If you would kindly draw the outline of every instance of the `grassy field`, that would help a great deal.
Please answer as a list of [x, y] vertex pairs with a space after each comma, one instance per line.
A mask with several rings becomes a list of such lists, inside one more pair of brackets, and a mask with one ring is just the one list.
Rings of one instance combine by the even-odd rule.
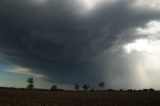
[[61, 92], [43, 91], [37, 91], [17, 90], [0, 90], [0, 106], [160, 106], [160, 92]]

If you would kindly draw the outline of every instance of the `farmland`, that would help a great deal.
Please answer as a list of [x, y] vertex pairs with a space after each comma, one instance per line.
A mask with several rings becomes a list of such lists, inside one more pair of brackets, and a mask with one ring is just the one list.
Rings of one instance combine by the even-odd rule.
[[48, 91], [28, 90], [0, 90], [0, 106], [160, 106], [160, 92], [115, 92], [76, 92], [62, 91], [58, 92]]

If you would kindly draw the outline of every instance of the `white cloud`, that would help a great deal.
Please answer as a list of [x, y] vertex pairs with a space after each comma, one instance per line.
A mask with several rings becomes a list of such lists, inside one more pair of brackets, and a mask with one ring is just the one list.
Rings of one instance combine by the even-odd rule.
[[[138, 73], [139, 73], [141, 82], [142, 83], [144, 87], [151, 87], [158, 88], [157, 84], [156, 84], [159, 79], [160, 71], [160, 64], [159, 66], [160, 60], [159, 61], [160, 55], [160, 38], [159, 40], [160, 34], [160, 22], [158, 21], [151, 21], [147, 23], [145, 27], [141, 27], [137, 28], [137, 31], [140, 36], [141, 34], [143, 38], [139, 38], [134, 41], [127, 44], [123, 45], [123, 48], [127, 54], [127, 55], [131, 55], [135, 53], [140, 55], [142, 57], [138, 59], [137, 60], [137, 65], [135, 66]], [[130, 57], [134, 59], [136, 57]]]
[[160, 45], [160, 40], [156, 40], [144, 39], [138, 39], [136, 40], [132, 43], [127, 44], [122, 47], [126, 50], [127, 53], [135, 52], [134, 51], [138, 52], [142, 52], [147, 54], [160, 53], [160, 47], [159, 49]]
[[96, 3], [97, 2], [99, 1], [95, 0], [82, 0], [82, 1], [87, 9], [92, 9]]
[[[145, 28], [140, 27], [136, 29], [138, 30], [137, 31], [141, 34], [153, 35], [154, 33], [154, 35], [157, 34], [155, 35], [159, 34], [160, 34], [160, 21], [152, 20], [154, 21], [150, 21], [149, 24], [148, 22]], [[160, 36], [160, 35], [159, 35], [159, 36]]]
[[160, 11], [160, 0], [135, 0], [135, 3], [134, 1], [133, 7], [135, 7], [139, 9], [139, 8], [142, 9], [150, 9], [158, 11]]
[[31, 70], [31, 69], [18, 66], [12, 66], [14, 67], [7, 68], [3, 70], [9, 72], [14, 73], [21, 74], [34, 76], [34, 77], [38, 78], [42, 78], [47, 77], [43, 75], [38, 73], [33, 72], [33, 70]]
[[80, 0], [82, 3], [86, 8], [87, 9], [92, 9], [96, 6], [102, 3], [110, 4], [116, 2], [118, 0]]
[[119, 1], [117, 0], [78, 0], [75, 2], [75, 0], [71, 0], [74, 2], [73, 5], [77, 4], [75, 5], [77, 5], [75, 8], [76, 11], [77, 9], [76, 13], [77, 11], [79, 15], [86, 15], [90, 12], [94, 11], [95, 10], [99, 7], [103, 5], [101, 4], [105, 4], [105, 6], [114, 4], [116, 1]]
[[140, 38], [135, 40], [134, 42], [130, 43], [127, 44], [122, 47], [129, 53], [131, 53], [133, 51], [143, 52], [150, 53], [160, 53], [160, 39], [159, 41], [160, 33], [160, 22], [158, 21], [154, 21], [156, 20], [152, 21], [151, 21], [147, 23], [145, 27], [140, 27], [136, 29], [138, 30], [136, 30], [139, 35], [144, 35], [144, 38]]
[[133, 51], [143, 52], [147, 52], [151, 51], [147, 49], [149, 46], [148, 41], [145, 39], [139, 39], [135, 41], [136, 42], [130, 43], [128, 44], [123, 46], [124, 48], [127, 52], [127, 53], [131, 53]]

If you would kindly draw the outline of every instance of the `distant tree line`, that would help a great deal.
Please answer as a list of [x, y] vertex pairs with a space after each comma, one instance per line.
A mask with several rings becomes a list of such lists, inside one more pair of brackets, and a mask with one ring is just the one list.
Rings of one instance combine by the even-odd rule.
[[[82, 88], [84, 91], [88, 91], [90, 89], [90, 90], [90, 91], [94, 91], [94, 89], [92, 87], [91, 90], [90, 88], [88, 84], [84, 84], [82, 87]], [[74, 83], [74, 87], [75, 91], [79, 91], [80, 87], [81, 86], [77, 83]], [[105, 83], [104, 82], [100, 82], [98, 85], [99, 89], [100, 87], [102, 91], [103, 90]]]
[[[80, 84], [76, 83], [74, 83], [74, 90], [78, 92], [78, 90], [79, 92], [81, 88], [83, 91], [92, 91], [90, 92], [99, 91], [103, 91], [118, 92], [116, 91], [123, 92], [151, 92], [155, 91], [153, 88], [140, 90], [135, 90], [131, 89], [125, 90], [121, 89], [117, 90], [112, 89], [104, 90], [105, 83], [103, 81], [97, 84], [97, 86], [101, 89], [99, 90], [94, 90], [94, 88], [91, 88], [90, 90], [90, 86], [87, 84], [83, 84], [81, 87]], [[26, 88], [30, 90], [32, 90], [34, 87], [34, 83], [35, 83], [33, 78], [28, 78], [26, 81], [28, 84]], [[56, 86], [58, 85], [52, 85], [50, 89], [52, 91], [63, 91], [63, 89], [60, 89]], [[12, 87], [13, 88], [1, 87], [0, 88], [1, 89], [16, 89]]]
[[[28, 84], [26, 88], [30, 90], [32, 90], [34, 87], [34, 79], [32, 78], [28, 78], [26, 81]], [[85, 91], [88, 91], [89, 89], [90, 88], [88, 84], [84, 84], [81, 88]], [[52, 85], [50, 89], [52, 91], [56, 91], [61, 90], [56, 86], [58, 85]], [[78, 83], [74, 83], [74, 87], [75, 91], [79, 91], [80, 89], [80, 85]], [[103, 83], [105, 82], [100, 82], [98, 85], [98, 87], [102, 89], [103, 90], [105, 84]], [[94, 91], [93, 87], [91, 90], [92, 91]]]

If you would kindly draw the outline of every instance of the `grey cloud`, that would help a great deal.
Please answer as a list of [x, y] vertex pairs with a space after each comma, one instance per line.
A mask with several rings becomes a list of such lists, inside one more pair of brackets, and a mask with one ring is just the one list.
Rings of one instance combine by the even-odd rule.
[[[31, 1], [21, 0], [1, 0], [0, 3], [0, 52], [7, 56], [6, 60], [13, 63], [24, 67], [28, 67], [39, 71], [36, 73], [42, 73], [48, 76], [52, 81], [66, 83], [83, 82], [87, 81], [92, 84], [92, 80], [102, 80], [106, 78], [103, 75], [104, 71], [100, 70], [101, 65], [95, 64], [98, 61], [94, 58], [101, 56], [106, 50], [110, 50], [116, 41], [120, 40], [121, 44], [119, 46], [124, 44], [136, 38], [131, 35], [127, 34], [121, 34], [125, 31], [129, 29], [133, 29], [139, 26], [143, 26], [148, 21], [156, 19], [160, 19], [158, 12], [152, 11], [147, 12], [147, 11], [139, 13], [139, 12], [132, 9], [130, 7], [131, 2], [122, 1], [118, 1], [111, 5], [105, 5], [105, 3], [89, 12], [86, 16], [78, 16], [76, 13], [76, 7], [71, 1], [59, 0], [48, 0], [49, 3], [43, 6], [38, 5], [34, 5]], [[114, 72], [113, 70], [113, 75], [118, 76], [124, 73], [122, 69], [120, 72]]]

